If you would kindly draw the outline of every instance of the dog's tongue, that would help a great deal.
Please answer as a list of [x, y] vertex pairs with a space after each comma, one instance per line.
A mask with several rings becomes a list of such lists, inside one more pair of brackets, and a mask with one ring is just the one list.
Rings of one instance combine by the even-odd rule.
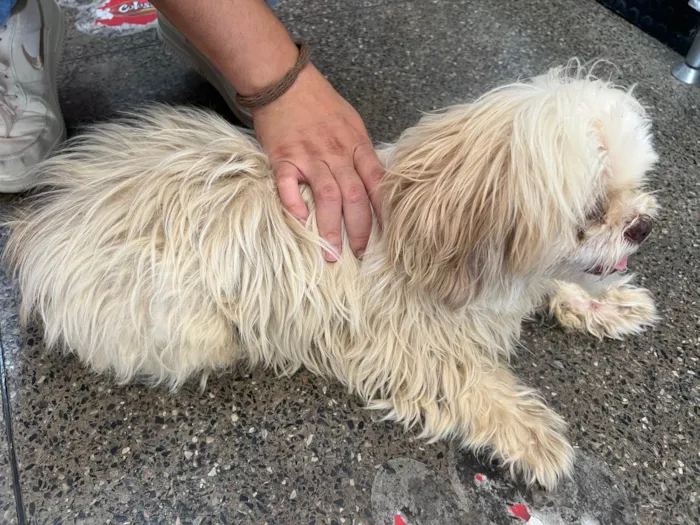
[[614, 269], [618, 271], [622, 271], [626, 269], [627, 265], [628, 257], [625, 257], [619, 261], [615, 266]]

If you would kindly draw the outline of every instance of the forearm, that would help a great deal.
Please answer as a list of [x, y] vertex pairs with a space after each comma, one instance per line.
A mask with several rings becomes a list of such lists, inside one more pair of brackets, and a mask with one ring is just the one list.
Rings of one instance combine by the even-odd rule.
[[[362, 119], [352, 106], [339, 95], [312, 63], [301, 70], [289, 89], [273, 100], [251, 110], [256, 135], [261, 146], [268, 156], [276, 178], [280, 198], [287, 210], [301, 221], [306, 221], [311, 214], [300, 192], [300, 184], [310, 185], [314, 195], [315, 214], [319, 232], [334, 250], [323, 250], [327, 261], [334, 261], [341, 250], [343, 219], [351, 249], [358, 257], [362, 255], [372, 230], [372, 205], [381, 221], [380, 199], [376, 190], [384, 172], [377, 158]], [[299, 51], [287, 31], [263, 0], [151, 0], [157, 9], [230, 82], [238, 94], [245, 96], [256, 95], [279, 83], [294, 66], [299, 58]]]
[[198, 50], [206, 56], [234, 87], [243, 96], [256, 94], [279, 81], [294, 64], [299, 53], [288, 32], [263, 0], [153, 0], [153, 4]]

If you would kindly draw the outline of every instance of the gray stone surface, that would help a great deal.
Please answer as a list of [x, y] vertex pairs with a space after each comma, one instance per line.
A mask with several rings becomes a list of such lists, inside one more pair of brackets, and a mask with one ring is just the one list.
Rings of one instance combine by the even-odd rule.
[[564, 479], [555, 492], [547, 492], [536, 486], [527, 487], [524, 483], [513, 480], [507, 471], [480, 461], [467, 451], [456, 451], [449, 470], [461, 502], [469, 509], [472, 520], [463, 523], [480, 523], [484, 515], [490, 518], [483, 523], [502, 525], [510, 525], [518, 505], [534, 518], [548, 525], [578, 524], [631, 525], [637, 523], [637, 514], [627, 495], [624, 487], [601, 459], [580, 452], [576, 454], [574, 470], [571, 479]]
[[440, 478], [422, 463], [408, 458], [397, 458], [389, 461], [380, 469], [375, 478], [372, 491], [372, 501], [376, 523], [393, 523], [397, 515], [408, 523], [416, 525], [440, 525], [448, 523], [470, 523], [467, 507], [463, 507], [462, 503], [450, 484], [448, 479]]
[[[0, 522], [4, 525], [13, 525], [17, 523], [17, 517], [8, 440], [6, 422], [2, 405], [0, 405]], [[7, 280], [0, 268], [0, 319], [0, 349], [12, 364], [16, 361], [14, 352], [18, 347], [17, 342], [19, 334], [19, 330], [14, 314], [14, 298], [10, 291]], [[0, 210], [6, 209], [11, 200], [8, 196], [0, 194]], [[4, 236], [0, 236], [0, 248], [4, 246]], [[14, 373], [13, 365], [8, 365], [8, 373]]]
[[13, 491], [11, 469], [9, 459], [8, 443], [5, 433], [5, 420], [1, 409], [0, 412], [0, 507], [0, 523], [4, 525], [12, 525], [17, 523], [15, 504], [15, 499]]
[[[11, 525], [17, 523], [17, 517], [10, 457], [10, 451], [6, 431], [6, 420], [1, 405], [0, 408], [0, 524], [5, 525]], [[2, 328], [0, 328], [0, 344], [2, 344]]]
[[[326, 0], [285, 0], [278, 11], [293, 32], [311, 42], [315, 62], [364, 117], [372, 136], [379, 141], [390, 140], [427, 110], [474, 97], [499, 84], [541, 72], [572, 57], [610, 59], [618, 66], [621, 83], [634, 83], [653, 116], [661, 163], [651, 179], [663, 206], [660, 223], [647, 246], [630, 264], [655, 295], [663, 321], [647, 334], [621, 342], [601, 342], [537, 322], [527, 326], [516, 370], [526, 382], [541, 389], [549, 402], [570, 422], [569, 436], [580, 451], [605, 463], [612, 477], [623, 488], [640, 524], [700, 523], [697, 480], [700, 473], [699, 369], [700, 195], [700, 90], [677, 83], [668, 70], [680, 57], [591, 0], [503, 0], [386, 2]], [[465, 508], [465, 485], [449, 470], [466, 460], [443, 443], [428, 445], [365, 410], [339, 387], [303, 373], [280, 380], [258, 370], [250, 378], [236, 371], [212, 379], [203, 394], [193, 385], [177, 393], [135, 385], [119, 386], [82, 368], [74, 358], [45, 350], [36, 330], [19, 333], [9, 280], [0, 278], [2, 334], [6, 334], [15, 435], [26, 511], [32, 523], [176, 523], [339, 523], [384, 523], [392, 503], [412, 496], [416, 510], [443, 507], [456, 496]], [[194, 73], [163, 50], [152, 31], [124, 37], [92, 37], [71, 32], [60, 81], [60, 95], [69, 127], [111, 116], [126, 105], [155, 101], [202, 104], [226, 112], [218, 94]], [[419, 463], [435, 489], [415, 486], [402, 496], [377, 482], [396, 458]], [[416, 474], [397, 478], [400, 486]]]

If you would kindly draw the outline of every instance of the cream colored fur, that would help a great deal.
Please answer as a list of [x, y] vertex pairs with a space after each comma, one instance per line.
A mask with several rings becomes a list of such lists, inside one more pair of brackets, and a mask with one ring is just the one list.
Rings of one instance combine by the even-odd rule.
[[[177, 387], [196, 375], [203, 376], [243, 361], [289, 375], [301, 368], [339, 380], [373, 407], [410, 428], [420, 424], [425, 439], [453, 438], [474, 450], [487, 449], [511, 471], [551, 489], [572, 469], [573, 450], [563, 435], [565, 424], [532, 389], [520, 384], [507, 367], [524, 318], [550, 296], [553, 311], [565, 325], [613, 337], [637, 331], [656, 317], [650, 296], [613, 276], [602, 279], [586, 273], [594, 264], [608, 268], [638, 248], [624, 241], [623, 230], [640, 213], [652, 213], [656, 202], [642, 190], [644, 177], [655, 161], [645, 112], [631, 94], [575, 70], [555, 69], [540, 78], [496, 89], [471, 104], [456, 106], [426, 117], [379, 153], [388, 171], [381, 191], [386, 213], [383, 230], [375, 226], [362, 263], [353, 258], [346, 239], [338, 264], [325, 263], [313, 212], [303, 225], [283, 210], [268, 160], [255, 141], [211, 112], [158, 106], [116, 122], [97, 125], [36, 168], [46, 186], [16, 211], [6, 253], [22, 294], [21, 317], [26, 324], [34, 313], [43, 321], [47, 346], [64, 345], [95, 370], [114, 374], [119, 381], [141, 378]], [[596, 295], [612, 314], [602, 319], [576, 301]], [[303, 188], [304, 197], [313, 211], [311, 190]]]

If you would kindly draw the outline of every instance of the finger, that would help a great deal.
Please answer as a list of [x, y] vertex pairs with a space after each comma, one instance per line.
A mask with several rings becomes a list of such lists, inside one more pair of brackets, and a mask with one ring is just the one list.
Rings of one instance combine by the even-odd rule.
[[275, 169], [276, 178], [279, 195], [282, 202], [286, 209], [295, 217], [302, 222], [307, 219], [309, 215], [309, 211], [302, 197], [299, 185], [302, 175], [296, 166], [288, 162], [281, 162]]
[[339, 186], [342, 197], [342, 211], [349, 242], [351, 248], [356, 257], [361, 257], [365, 250], [370, 236], [372, 225], [372, 216], [368, 194], [363, 182], [353, 167], [339, 167], [330, 169]]
[[370, 143], [365, 143], [357, 147], [354, 152], [354, 159], [355, 167], [365, 187], [380, 225], [382, 220], [381, 199], [378, 191], [378, 186], [384, 177], [385, 171], [379, 160], [373, 147]]
[[[341, 248], [342, 195], [338, 184], [325, 163], [315, 161], [304, 175], [311, 187], [316, 205], [316, 217], [320, 235], [335, 248], [339, 255]], [[324, 256], [329, 263], [337, 260], [334, 255], [324, 250]]]

